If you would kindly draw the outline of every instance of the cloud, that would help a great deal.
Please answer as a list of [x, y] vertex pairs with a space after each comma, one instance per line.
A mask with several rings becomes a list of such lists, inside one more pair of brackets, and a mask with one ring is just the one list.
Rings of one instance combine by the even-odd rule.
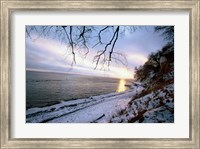
[[147, 57], [141, 54], [134, 53], [136, 54], [131, 54], [127, 56], [128, 61], [132, 61], [130, 62], [136, 65], [142, 65], [147, 61]]
[[157, 34], [153, 33], [151, 28], [150, 31], [142, 30], [137, 30], [131, 34], [127, 32], [124, 38], [120, 37], [116, 44], [115, 50], [122, 53], [127, 56], [128, 63], [129, 69], [124, 68], [117, 65], [111, 65], [109, 71], [94, 70], [95, 64], [92, 60], [96, 53], [97, 49], [91, 49], [87, 57], [88, 58], [84, 58], [76, 52], [76, 65], [74, 65], [72, 69], [71, 65], [72, 61], [72, 57], [71, 50], [66, 48], [68, 47], [64, 44], [62, 44], [56, 39], [38, 38], [34, 43], [31, 39], [26, 39], [26, 69], [34, 69], [54, 71], [63, 72], [67, 72], [83, 74], [92, 75], [104, 76], [124, 78], [132, 78], [134, 71], [134, 67], [144, 64], [147, 59], [148, 54], [161, 48], [165, 43], [161, 37]]

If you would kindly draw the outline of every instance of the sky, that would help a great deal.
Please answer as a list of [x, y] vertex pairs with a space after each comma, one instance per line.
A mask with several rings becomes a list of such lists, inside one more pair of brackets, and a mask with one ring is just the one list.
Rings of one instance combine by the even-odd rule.
[[[112, 62], [109, 67], [106, 67], [103, 71], [100, 64], [95, 70], [95, 64], [93, 61], [94, 56], [96, 55], [98, 50], [103, 50], [103, 46], [97, 46], [93, 48], [90, 46], [88, 55], [84, 59], [83, 54], [76, 52], [76, 64], [72, 65], [72, 56], [71, 51], [65, 43], [65, 39], [60, 36], [55, 36], [55, 32], [48, 32], [48, 36], [41, 36], [36, 32], [30, 32], [30, 36], [31, 37], [27, 36], [26, 41], [26, 70], [41, 71], [54, 72], [73, 73], [78, 74], [98, 76], [108, 77], [123, 78], [133, 78], [134, 72], [134, 68], [137, 66], [143, 65], [147, 60], [148, 55], [152, 52], [155, 52], [159, 50], [167, 43], [162, 36], [158, 33], [154, 33], [154, 26], [147, 26], [143, 27], [139, 27], [134, 31], [131, 32], [127, 30], [122, 34], [120, 34], [118, 39], [115, 45], [114, 51], [121, 53], [126, 56], [128, 66], [126, 67], [119, 63]], [[106, 42], [111, 39], [112, 31], [108, 31], [102, 34], [102, 41]], [[96, 33], [94, 32], [90, 34], [92, 38], [89, 42], [90, 45], [94, 45], [95, 41]], [[102, 26], [98, 26], [96, 30], [103, 28]], [[122, 26], [119, 27], [122, 28]]]

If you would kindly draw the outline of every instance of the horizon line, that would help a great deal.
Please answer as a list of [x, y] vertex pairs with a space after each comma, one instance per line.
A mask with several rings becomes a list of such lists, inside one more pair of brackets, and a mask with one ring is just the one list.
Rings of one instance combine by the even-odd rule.
[[43, 72], [58, 73], [65, 74], [69, 74], [80, 75], [89, 76], [102, 77], [107, 78], [122, 79], [134, 79], [132, 78], [126, 78], [116, 77], [108, 76], [98, 75], [90, 74], [92, 75], [88, 74], [78, 73], [74, 72], [70, 72], [58, 71], [50, 70], [40, 69], [30, 68], [26, 68], [26, 71]]

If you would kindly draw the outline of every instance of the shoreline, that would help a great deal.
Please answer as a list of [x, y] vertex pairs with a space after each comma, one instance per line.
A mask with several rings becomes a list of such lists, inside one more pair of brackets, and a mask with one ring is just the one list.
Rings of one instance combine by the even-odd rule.
[[[118, 79], [113, 79], [100, 77], [76, 76], [66, 75], [60, 74], [56, 75], [51, 73], [45, 74], [47, 73], [38, 73], [38, 72], [35, 74], [31, 72], [32, 73], [27, 73], [26, 84], [26, 109], [28, 109], [36, 107], [43, 107], [52, 105], [60, 102], [61, 101], [75, 100], [83, 98], [89, 98], [90, 96], [94, 96], [116, 92], [120, 84], [120, 80]], [[124, 80], [128, 83], [132, 81], [133, 80]], [[54, 81], [55, 80], [60, 80], [58, 81]], [[54, 82], [50, 82], [53, 80]]]
[[[27, 107], [26, 111], [30, 109], [37, 108], [43, 108], [48, 107], [59, 104], [65, 102], [74, 101], [78, 100], [87, 99], [92, 97], [96, 97], [105, 95], [119, 93], [124, 93], [122, 92], [109, 92], [109, 93], [94, 95], [95, 96], [91, 96], [80, 98], [75, 98], [77, 99], [71, 98], [73, 99], [67, 99], [59, 101], [55, 101], [55, 103], [54, 104], [50, 104], [50, 103], [44, 106], [43, 106], [39, 107], [41, 106], [28, 108]], [[133, 88], [128, 87], [127, 87], [127, 88], [124, 92], [128, 91], [129, 90]]]
[[[40, 108], [31, 108], [26, 110], [26, 122], [29, 123], [44, 123], [48, 122], [65, 123], [87, 123], [99, 121], [105, 120], [118, 111], [125, 108], [132, 97], [142, 89], [141, 87], [138, 87], [133, 89], [129, 89], [123, 92], [118, 92], [120, 93], [114, 92], [110, 93], [96, 96], [94, 96], [87, 98], [78, 99], [60, 102], [60, 103], [49, 106], [47, 106]], [[85, 120], [82, 118], [84, 116]], [[100, 115], [98, 114], [103, 113]], [[80, 119], [76, 118], [79, 117]], [[97, 119], [100, 118], [101, 117], [101, 119]], [[101, 109], [103, 108], [104, 110]]]

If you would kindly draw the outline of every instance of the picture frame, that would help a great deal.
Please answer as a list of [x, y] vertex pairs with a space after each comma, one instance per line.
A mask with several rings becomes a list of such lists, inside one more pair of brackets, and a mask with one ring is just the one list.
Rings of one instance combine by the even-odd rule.
[[[80, 1], [73, 0], [71, 1], [55, 1], [51, 0], [43, 1], [31, 0], [33, 1], [12, 0], [14, 1], [1, 0], [1, 74], [1, 115], [0, 119], [1, 123], [1, 148], [196, 148], [194, 149], [200, 148], [200, 119], [199, 110], [200, 88], [199, 83], [200, 81], [199, 76], [200, 60], [199, 56], [200, 40], [199, 36], [200, 16], [200, 0], [190, 1], [160, 1], [118, 1], [86, 1], [88, 0]], [[179, 11], [189, 11], [190, 16], [189, 25], [190, 38], [189, 73], [189, 84], [190, 88], [189, 93], [189, 106], [190, 112], [189, 116], [190, 124], [190, 138], [160, 138], [162, 139], [154, 138], [89, 138], [80, 138], [76, 139], [68, 138], [67, 139], [61, 138], [11, 138], [11, 96], [12, 98], [11, 89], [12, 91], [11, 78], [12, 68], [11, 63], [12, 59], [11, 54], [12, 53], [11, 46], [11, 38], [12, 34], [11, 29], [11, 14], [19, 10], [24, 11], [37, 11], [41, 10], [56, 11], [63, 11], [70, 10], [75, 11], [80, 10], [89, 11], [93, 10], [108, 11], [116, 10], [123, 11], [133, 10], [138, 11], [143, 11], [147, 12], [156, 10], [161, 11], [170, 11], [174, 12]]]

